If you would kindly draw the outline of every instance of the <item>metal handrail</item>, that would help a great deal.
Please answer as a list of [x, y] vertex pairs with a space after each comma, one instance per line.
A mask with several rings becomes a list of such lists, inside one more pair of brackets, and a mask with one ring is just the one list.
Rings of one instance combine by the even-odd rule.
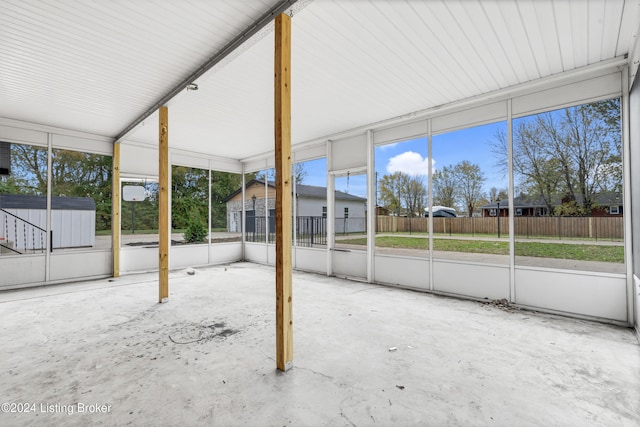
[[18, 254], [23, 254], [17, 250], [14, 249], [7, 245], [1, 244], [0, 242], [0, 247], [2, 247]]
[[25, 223], [46, 233], [46, 230], [34, 224], [27, 221], [22, 218], [15, 215], [10, 212], [9, 212], [2, 208], [0, 208], [0, 212], [1, 211]]

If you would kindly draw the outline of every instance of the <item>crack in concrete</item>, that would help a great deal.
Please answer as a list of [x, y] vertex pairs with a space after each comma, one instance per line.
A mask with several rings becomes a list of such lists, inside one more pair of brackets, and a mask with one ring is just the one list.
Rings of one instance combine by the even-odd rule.
[[327, 375], [322, 373], [323, 372], [316, 371], [312, 369], [303, 367], [296, 365], [294, 365], [294, 368], [305, 370], [321, 376], [325, 378], [329, 379], [333, 381], [335, 379], [332, 377]]

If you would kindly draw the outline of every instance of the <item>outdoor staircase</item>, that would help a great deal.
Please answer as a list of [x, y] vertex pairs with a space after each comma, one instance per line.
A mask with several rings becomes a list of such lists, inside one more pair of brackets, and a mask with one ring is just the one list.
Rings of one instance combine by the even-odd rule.
[[46, 230], [0, 207], [0, 223], [2, 226], [0, 230], [0, 255], [14, 255], [38, 253], [44, 253], [46, 250]]

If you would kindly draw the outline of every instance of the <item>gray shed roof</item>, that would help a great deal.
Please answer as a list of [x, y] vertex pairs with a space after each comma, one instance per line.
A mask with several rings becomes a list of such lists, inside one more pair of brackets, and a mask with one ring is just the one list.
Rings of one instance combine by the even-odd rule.
[[[326, 199], [327, 191], [327, 187], [305, 185], [301, 184], [297, 184], [296, 189], [297, 195], [305, 197]], [[335, 198], [338, 200], [346, 200], [355, 201], [366, 202], [367, 199], [347, 193], [339, 191], [335, 191]]]
[[[47, 205], [47, 200], [46, 196], [30, 195], [0, 194], [0, 208], [7, 209], [34, 209], [45, 210]], [[84, 197], [70, 197], [52, 196], [52, 210], [89, 210], [96, 211], [95, 203], [92, 198]]]
[[[296, 192], [298, 196], [320, 199], [326, 199], [327, 191], [326, 187], [306, 185], [302, 184], [296, 184]], [[366, 202], [367, 199], [339, 191], [335, 191], [335, 200]], [[264, 185], [266, 181], [254, 179], [246, 183], [246, 187], [249, 187], [255, 183]], [[227, 197], [224, 201], [227, 202], [243, 190], [240, 188]], [[268, 181], [267, 183], [269, 187], [275, 188], [275, 181]]]

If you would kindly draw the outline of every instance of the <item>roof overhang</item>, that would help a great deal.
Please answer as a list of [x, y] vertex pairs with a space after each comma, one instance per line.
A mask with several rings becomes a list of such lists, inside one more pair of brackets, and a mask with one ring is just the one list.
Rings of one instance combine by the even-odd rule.
[[[163, 104], [169, 107], [170, 146], [177, 151], [244, 161], [269, 156], [273, 149], [273, 44], [271, 15], [285, 10], [292, 15], [292, 138], [294, 147], [308, 146], [370, 128], [378, 129], [519, 94], [602, 69], [629, 65], [632, 80], [638, 65], [639, 6], [637, 2], [596, 0], [587, 2], [521, 1], [352, 1], [324, 0], [291, 2], [270, 0], [198, 2], [191, 8], [165, 1], [133, 2], [53, 2], [0, 0], [3, 12], [0, 18], [0, 98], [0, 117], [149, 146], [158, 144], [156, 106]], [[198, 91], [186, 90], [187, 83], [197, 83]]]

